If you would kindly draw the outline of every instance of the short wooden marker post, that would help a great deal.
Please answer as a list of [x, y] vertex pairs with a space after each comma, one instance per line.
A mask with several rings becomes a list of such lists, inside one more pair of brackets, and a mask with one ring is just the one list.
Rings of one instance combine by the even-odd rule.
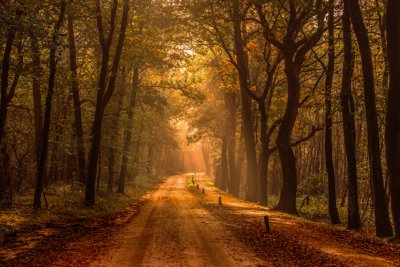
[[269, 218], [266, 214], [264, 217], [264, 222], [266, 230], [266, 233], [270, 234], [270, 229]]
[[218, 201], [219, 201], [219, 205], [222, 205], [222, 199], [220, 195]]
[[203, 187], [202, 189], [202, 193], [204, 196], [205, 192], [205, 189]]
[[196, 188], [197, 186], [197, 190], [199, 190], [199, 185], [197, 184]]
[[195, 184], [194, 179], [194, 175], [192, 175], [192, 184], [194, 185]]

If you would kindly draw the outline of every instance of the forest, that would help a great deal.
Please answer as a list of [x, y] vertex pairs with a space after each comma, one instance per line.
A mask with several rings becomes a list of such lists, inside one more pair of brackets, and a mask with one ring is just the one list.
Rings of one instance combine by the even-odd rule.
[[[105, 254], [116, 249], [107, 232], [119, 234], [126, 230], [132, 235], [143, 228], [140, 245], [128, 259], [129, 243], [124, 251], [115, 251], [112, 263], [105, 261], [100, 266], [179, 266], [327, 266], [395, 266], [400, 263], [400, 63], [400, 0], [45, 0], [0, 0], [0, 73], [1, 77], [0, 124], [0, 265], [15, 266], [87, 266], [100, 260], [68, 246], [80, 239], [87, 250], [97, 250], [93, 247], [97, 242]], [[213, 238], [224, 240], [221, 234], [226, 231], [231, 234], [232, 248], [214, 248]], [[65, 237], [55, 255], [51, 257], [45, 252]], [[186, 251], [191, 247], [187, 255], [198, 255], [197, 260], [177, 254], [177, 250]], [[196, 225], [207, 233], [201, 236], [193, 230]], [[184, 240], [193, 238], [200, 240], [195, 246]], [[165, 241], [170, 243], [163, 253], [159, 252]], [[299, 242], [287, 236], [291, 233], [298, 235]], [[82, 261], [77, 261], [74, 253], [80, 253]]]

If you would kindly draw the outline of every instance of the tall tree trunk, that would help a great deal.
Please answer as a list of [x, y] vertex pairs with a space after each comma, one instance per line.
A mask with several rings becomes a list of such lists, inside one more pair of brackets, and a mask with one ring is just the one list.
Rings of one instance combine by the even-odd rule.
[[58, 19], [54, 27], [52, 36], [52, 40], [49, 59], [50, 63], [50, 70], [48, 83], [48, 87], [45, 106], [45, 110], [44, 121], [42, 132], [42, 139], [40, 147], [40, 152], [39, 163], [37, 167], [36, 187], [34, 194], [34, 201], [33, 203], [34, 209], [41, 209], [41, 195], [43, 191], [43, 187], [44, 179], [46, 172], [46, 167], [48, 151], [50, 129], [50, 125], [53, 93], [56, 73], [57, 61], [56, 55], [59, 42], [59, 32], [64, 20], [65, 11], [66, 7], [66, 2], [62, 0]]
[[220, 188], [222, 182], [222, 178], [221, 163], [219, 162], [215, 162], [214, 165], [215, 174], [214, 185], [218, 188]]
[[[238, 177], [237, 178], [238, 180], [239, 196], [241, 191], [243, 181], [242, 176], [244, 171], [243, 170], [243, 165], [245, 161], [245, 153], [239, 153], [237, 157], [236, 164], [237, 173]], [[241, 130], [240, 135], [238, 141], [238, 147], [239, 145], [238, 151], [244, 151], [245, 149], [244, 139], [243, 134], [243, 124], [242, 122], [240, 129]]]
[[374, 205], [376, 232], [376, 235], [380, 237], [391, 236], [393, 234], [389, 215], [387, 199], [384, 187], [382, 171], [378, 120], [376, 108], [375, 91], [375, 85], [371, 52], [369, 41], [368, 32], [363, 20], [358, 0], [349, 1], [350, 5], [350, 9], [351, 19], [355, 34], [357, 38], [359, 48], [361, 57], [364, 85], [364, 95], [368, 137], [368, 149], [370, 172], [371, 188]]
[[234, 40], [237, 58], [237, 67], [239, 75], [240, 85], [241, 99], [242, 113], [243, 133], [246, 149], [247, 165], [246, 184], [247, 182], [246, 199], [257, 203], [259, 195], [259, 187], [257, 171], [257, 164], [255, 144], [255, 139], [253, 129], [252, 100], [248, 92], [249, 86], [249, 72], [247, 56], [244, 47], [244, 43], [242, 38], [241, 19], [242, 15], [240, 13], [239, 1], [235, 0], [233, 3], [233, 14]]
[[[9, 172], [9, 163], [10, 159], [8, 154], [7, 147], [5, 140], [6, 135], [5, 130], [6, 123], [8, 110], [8, 106], [14, 94], [15, 89], [20, 75], [21, 70], [17, 70], [14, 77], [13, 82], [9, 89], [9, 75], [11, 60], [12, 49], [17, 30], [17, 26], [11, 26], [8, 32], [6, 43], [3, 55], [2, 68], [1, 80], [0, 105], [0, 204], [3, 204], [3, 202], [9, 202], [4, 204], [9, 205], [12, 199], [11, 197], [7, 196], [11, 185], [10, 177]], [[17, 19], [22, 15], [22, 11], [17, 11]], [[19, 65], [22, 65], [22, 54], [19, 55], [20, 61]], [[22, 69], [22, 66], [18, 67]], [[18, 51], [21, 53], [23, 51]]]
[[228, 177], [228, 168], [227, 149], [227, 138], [225, 135], [222, 139], [221, 156], [221, 183], [219, 187], [222, 191], [226, 191], [227, 187]]
[[84, 185], [86, 181], [86, 160], [83, 129], [82, 122], [82, 114], [81, 107], [80, 92], [79, 85], [77, 79], [77, 54], [75, 41], [74, 26], [74, 16], [73, 12], [72, 7], [73, 0], [70, 0], [70, 6], [68, 12], [68, 29], [69, 51], [70, 70], [71, 76], [71, 90], [73, 99], [74, 109], [74, 126], [75, 132], [76, 154], [77, 169], [79, 181]]
[[236, 114], [237, 108], [237, 97], [236, 93], [232, 92], [225, 93], [225, 102], [228, 112], [227, 146], [228, 154], [229, 175], [228, 192], [238, 197], [239, 189], [239, 184], [237, 171], [236, 164], [236, 136], [237, 118]]
[[385, 139], [386, 141], [386, 158], [390, 182], [391, 204], [391, 208], [394, 225], [395, 238], [400, 239], [400, 16], [397, 14], [400, 9], [400, 0], [388, 0], [386, 12], [387, 12], [387, 23], [386, 27], [389, 64], [390, 81], [387, 102], [386, 127]]
[[291, 137], [294, 125], [297, 117], [300, 98], [299, 67], [295, 65], [292, 60], [294, 55], [285, 55], [285, 71], [288, 87], [288, 99], [286, 108], [281, 125], [279, 129], [276, 142], [281, 162], [283, 177], [283, 184], [279, 202], [276, 209], [292, 214], [297, 214], [296, 202], [297, 192], [297, 181], [296, 160], [291, 145]]
[[260, 167], [259, 171], [260, 197], [260, 204], [265, 206], [268, 205], [268, 169], [269, 147], [269, 142], [267, 132], [267, 125], [268, 117], [267, 115], [265, 102], [263, 99], [258, 103], [260, 114], [260, 130], [261, 148], [260, 163], [259, 161]]
[[134, 155], [132, 165], [132, 175], [129, 177], [132, 177], [133, 181], [139, 175], [140, 171], [140, 150], [142, 143], [142, 138], [144, 127], [144, 123], [145, 122], [141, 121], [140, 130], [139, 128], [137, 140], [136, 142]]
[[130, 150], [132, 136], [134, 117], [134, 110], [136, 106], [137, 92], [139, 88], [139, 69], [135, 68], [133, 72], [132, 85], [132, 89], [130, 93], [130, 101], [127, 113], [128, 113], [128, 121], [126, 125], [124, 136], [123, 153], [121, 167], [118, 182], [118, 193], [124, 193], [125, 189], [125, 182], [128, 164], [128, 154]]
[[150, 177], [153, 175], [153, 155], [154, 145], [152, 144], [148, 144], [147, 147], [147, 153], [146, 166], [147, 176]]
[[0, 115], [0, 146], [4, 146], [5, 131], [5, 127], [7, 116], [8, 109], [8, 105], [10, 101], [10, 96], [8, 91], [9, 89], [9, 74], [11, 63], [11, 59], [12, 49], [15, 37], [17, 32], [17, 28], [15, 26], [11, 26], [8, 32], [6, 43], [3, 55], [2, 68], [1, 84]]
[[42, 74], [41, 61], [41, 54], [38, 39], [35, 35], [35, 33], [31, 33], [30, 37], [31, 41], [31, 55], [33, 67], [32, 84], [33, 101], [34, 113], [34, 118], [35, 140], [35, 148], [37, 164], [39, 161], [39, 156], [41, 137], [42, 125], [43, 121], [42, 114], [41, 86], [41, 78]]
[[12, 48], [17, 29], [15, 27], [11, 27], [8, 34], [4, 51], [3, 56], [2, 66], [1, 87], [0, 114], [0, 200], [2, 205], [7, 199], [7, 193], [9, 189], [10, 185], [10, 179], [8, 171], [9, 160], [9, 156], [7, 151], [7, 147], [4, 141], [6, 135], [5, 131], [5, 127], [7, 115], [8, 107], [8, 96], [9, 74], [11, 59]]
[[206, 171], [206, 175], [209, 176], [211, 175], [211, 170], [209, 153], [208, 147], [205, 147], [205, 144], [202, 144], [201, 148], [204, 162]]
[[118, 1], [119, 0], [114, 0], [111, 14], [110, 25], [110, 29], [107, 40], [105, 39], [101, 9], [101, 5], [100, 0], [98, 0], [96, 4], [97, 10], [97, 22], [100, 42], [102, 49], [102, 61], [98, 85], [96, 108], [92, 129], [92, 143], [89, 158], [88, 173], [85, 196], [85, 204], [88, 206], [93, 206], [95, 202], [95, 185], [97, 173], [97, 169], [101, 140], [103, 118], [105, 109], [115, 89], [115, 82], [118, 68], [121, 57], [125, 39], [125, 34], [128, 22], [129, 0], [124, 0], [119, 36], [114, 59], [112, 64], [110, 77], [107, 76], [110, 56], [110, 52], [114, 31]]
[[361, 228], [361, 221], [359, 212], [358, 195], [357, 174], [356, 151], [356, 132], [354, 115], [355, 113], [355, 109], [352, 91], [352, 79], [354, 67], [352, 45], [351, 25], [348, 0], [345, 0], [342, 19], [343, 29], [344, 58], [343, 67], [343, 74], [341, 92], [340, 94], [343, 120], [344, 144], [346, 153], [348, 177], [348, 201], [348, 229], [357, 229]]
[[339, 224], [340, 220], [337, 208], [336, 189], [335, 173], [334, 168], [332, 150], [332, 124], [333, 119], [332, 106], [332, 85], [334, 73], [335, 58], [334, 35], [334, 0], [329, 0], [329, 13], [328, 22], [329, 40], [328, 61], [326, 77], [325, 88], [325, 161], [328, 179], [328, 186], [329, 196], [328, 194], [329, 202], [328, 200], [330, 220], [332, 224]]
[[107, 188], [108, 192], [112, 192], [113, 188], [114, 180], [114, 171], [115, 165], [116, 151], [115, 147], [119, 136], [118, 132], [120, 127], [120, 119], [121, 111], [123, 108], [123, 102], [126, 90], [126, 84], [127, 74], [124, 68], [121, 72], [121, 79], [120, 90], [118, 91], [115, 112], [112, 117], [111, 122], [111, 127], [108, 129], [111, 130], [111, 138], [109, 146], [108, 157], [108, 175]]

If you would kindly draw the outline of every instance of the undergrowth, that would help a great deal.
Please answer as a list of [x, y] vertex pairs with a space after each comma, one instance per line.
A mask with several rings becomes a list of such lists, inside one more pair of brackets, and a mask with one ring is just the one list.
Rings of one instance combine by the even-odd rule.
[[52, 185], [45, 189], [48, 207], [45, 207], [45, 200], [42, 199], [43, 208], [38, 211], [34, 211], [32, 207], [33, 199], [33, 189], [14, 197], [14, 201], [11, 208], [4, 210], [0, 210], [0, 233], [8, 230], [26, 226], [74, 220], [75, 219], [88, 219], [111, 216], [116, 214], [121, 211], [133, 201], [143, 196], [163, 180], [162, 177], [137, 177], [134, 183], [127, 183], [125, 190], [125, 194], [119, 194], [115, 192], [108, 192], [105, 185], [100, 187], [96, 195], [96, 205], [92, 208], [87, 208], [83, 203], [85, 190], [84, 186], [78, 183], [67, 184], [61, 182]]
[[[314, 221], [318, 222], [320, 221], [329, 222], [328, 199], [324, 196], [309, 196], [309, 201], [304, 200], [308, 197], [304, 195], [297, 198], [297, 209], [301, 217]], [[373, 216], [373, 212], [370, 208], [365, 210], [361, 210], [360, 212], [364, 226], [370, 227], [374, 225]], [[339, 214], [342, 224], [345, 224], [347, 221], [347, 202], [342, 208], [339, 203], [337, 203], [338, 210]], [[277, 206], [279, 200], [279, 196], [271, 195], [268, 200], [270, 209]], [[363, 207], [366, 205], [359, 205]]]

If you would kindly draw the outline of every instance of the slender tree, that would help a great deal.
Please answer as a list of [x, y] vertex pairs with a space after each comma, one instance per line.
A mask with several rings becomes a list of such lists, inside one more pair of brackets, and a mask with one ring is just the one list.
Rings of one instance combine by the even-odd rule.
[[328, 178], [328, 184], [329, 192], [328, 199], [329, 211], [330, 219], [332, 224], [336, 224], [340, 223], [340, 220], [337, 208], [335, 172], [334, 167], [332, 151], [332, 127], [333, 123], [332, 104], [332, 86], [334, 73], [335, 59], [334, 27], [334, 0], [329, 0], [328, 29], [328, 41], [329, 45], [328, 52], [328, 62], [326, 70], [325, 93], [325, 161]]
[[10, 159], [5, 140], [6, 138], [6, 132], [5, 130], [9, 106], [10, 103], [14, 96], [15, 92], [22, 69], [23, 59], [21, 41], [18, 45], [18, 64], [11, 85], [9, 85], [9, 80], [13, 45], [17, 34], [19, 20], [22, 14], [22, 10], [17, 10], [14, 24], [9, 26], [3, 56], [2, 64], [0, 102], [0, 201], [2, 205], [4, 201], [8, 206], [11, 202], [12, 198], [9, 193], [11, 183], [9, 171], [9, 163]]
[[395, 237], [400, 240], [400, 17], [398, 13], [400, 9], [400, 0], [388, 0], [386, 9], [387, 15], [387, 22], [386, 26], [387, 36], [387, 42], [390, 78], [387, 102], [386, 125], [385, 137], [386, 143], [386, 158], [390, 181], [391, 207], [394, 226]]
[[39, 156], [41, 137], [42, 125], [43, 121], [42, 114], [42, 107], [41, 84], [42, 71], [41, 64], [41, 53], [38, 39], [35, 32], [31, 32], [30, 35], [31, 47], [32, 69], [32, 86], [34, 117], [35, 139], [35, 146], [36, 158], [37, 164], [39, 161]]
[[78, 76], [77, 72], [78, 68], [77, 59], [77, 55], [75, 38], [74, 27], [74, 11], [73, 0], [70, 0], [70, 3], [68, 11], [68, 30], [69, 52], [70, 69], [71, 77], [71, 90], [73, 101], [75, 138], [76, 146], [76, 158], [79, 181], [84, 184], [86, 180], [86, 162], [83, 127], [82, 122], [82, 113], [81, 106], [80, 91], [78, 82], [77, 77]]
[[117, 149], [115, 145], [118, 141], [120, 125], [120, 120], [121, 112], [124, 107], [124, 99], [126, 91], [127, 81], [129, 73], [124, 67], [120, 67], [120, 81], [118, 86], [118, 90], [116, 94], [116, 104], [112, 116], [110, 123], [110, 127], [108, 128], [111, 132], [110, 143], [108, 149], [108, 174], [107, 189], [109, 192], [113, 192], [115, 170], [114, 169], [116, 164], [117, 156]]
[[134, 114], [134, 110], [136, 106], [137, 98], [137, 93], [139, 89], [140, 81], [139, 77], [140, 73], [138, 68], [134, 68], [133, 73], [131, 88], [129, 103], [128, 112], [127, 110], [128, 117], [128, 121], [125, 128], [124, 133], [124, 137], [123, 146], [124, 152], [122, 156], [122, 161], [119, 175], [118, 184], [118, 193], [124, 193], [125, 189], [125, 184], [127, 172], [128, 162], [129, 157], [128, 156], [130, 149], [132, 137], [133, 130]]
[[270, 154], [270, 144], [271, 136], [276, 128], [273, 123], [269, 129], [268, 126], [269, 113], [272, 102], [273, 95], [275, 87], [274, 82], [276, 72], [279, 65], [282, 60], [281, 52], [273, 58], [271, 45], [268, 45], [268, 40], [266, 40], [267, 43], [264, 50], [264, 59], [266, 62], [266, 79], [265, 84], [260, 95], [257, 95], [249, 89], [249, 93], [257, 104], [260, 115], [259, 125], [260, 123], [260, 133], [261, 151], [259, 157], [259, 168], [258, 177], [260, 186], [259, 193], [259, 201], [261, 205], [268, 205], [268, 165]]
[[228, 166], [227, 147], [227, 138], [225, 134], [222, 138], [221, 155], [221, 181], [219, 187], [222, 191], [226, 191], [228, 183]]
[[369, 41], [368, 32], [363, 20], [360, 6], [358, 0], [353, 0], [349, 2], [351, 19], [353, 27], [357, 40], [360, 52], [364, 85], [364, 98], [366, 115], [368, 138], [368, 150], [372, 196], [374, 207], [376, 231], [376, 235], [381, 237], [390, 236], [393, 234], [389, 215], [387, 199], [384, 187], [382, 170], [378, 118], [376, 107], [375, 85], [374, 76], [374, 69]]
[[240, 0], [234, 0], [232, 3], [232, 17], [234, 33], [234, 40], [236, 56], [237, 60], [235, 66], [238, 70], [240, 87], [241, 103], [242, 112], [243, 134], [246, 148], [247, 166], [246, 170], [247, 170], [246, 178], [247, 184], [246, 199], [257, 203], [259, 195], [259, 188], [255, 142], [255, 138], [253, 130], [252, 99], [248, 91], [250, 87], [249, 82], [249, 77], [248, 56], [245, 50], [245, 44], [243, 38], [243, 33], [242, 29], [245, 15], [241, 9]]
[[43, 190], [44, 178], [46, 174], [46, 167], [48, 151], [50, 130], [50, 126], [52, 106], [52, 102], [57, 66], [57, 48], [58, 50], [60, 39], [59, 41], [60, 30], [64, 20], [66, 8], [66, 2], [62, 0], [58, 17], [53, 29], [49, 60], [50, 64], [50, 70], [48, 84], [45, 107], [44, 121], [42, 131], [42, 138], [40, 146], [39, 162], [37, 167], [36, 186], [35, 188], [33, 205], [34, 209], [41, 209], [41, 197]]
[[[237, 117], [237, 96], [236, 92], [227, 92], [224, 97], [225, 97], [225, 104], [227, 108], [228, 114], [228, 127], [227, 132], [228, 138], [227, 143], [228, 155], [229, 175], [228, 192], [238, 197], [239, 191], [239, 178], [237, 173], [236, 162], [236, 139]], [[209, 167], [207, 163], [205, 168]]]
[[105, 36], [105, 32], [101, 7], [101, 0], [96, 1], [97, 25], [102, 54], [101, 66], [98, 84], [96, 106], [94, 119], [92, 127], [92, 142], [89, 156], [88, 173], [85, 196], [85, 202], [87, 206], [93, 206], [95, 202], [95, 184], [97, 175], [98, 163], [101, 141], [102, 125], [105, 109], [113, 94], [115, 87], [115, 82], [125, 40], [125, 34], [128, 22], [129, 4], [129, 0], [124, 0], [119, 35], [114, 57], [111, 68], [111, 72], [108, 76], [109, 68], [110, 54], [115, 28], [118, 5], [118, 0], [113, 0], [109, 22], [109, 32], [107, 37]]
[[355, 107], [352, 92], [352, 79], [354, 68], [354, 59], [352, 47], [352, 40], [349, 4], [348, 0], [344, 0], [343, 14], [342, 16], [343, 38], [344, 51], [343, 72], [341, 92], [340, 95], [342, 111], [344, 139], [347, 163], [348, 187], [348, 229], [357, 229], [361, 228], [361, 221], [359, 212], [358, 195], [357, 174], [356, 151], [356, 132], [354, 114], [355, 116]]

